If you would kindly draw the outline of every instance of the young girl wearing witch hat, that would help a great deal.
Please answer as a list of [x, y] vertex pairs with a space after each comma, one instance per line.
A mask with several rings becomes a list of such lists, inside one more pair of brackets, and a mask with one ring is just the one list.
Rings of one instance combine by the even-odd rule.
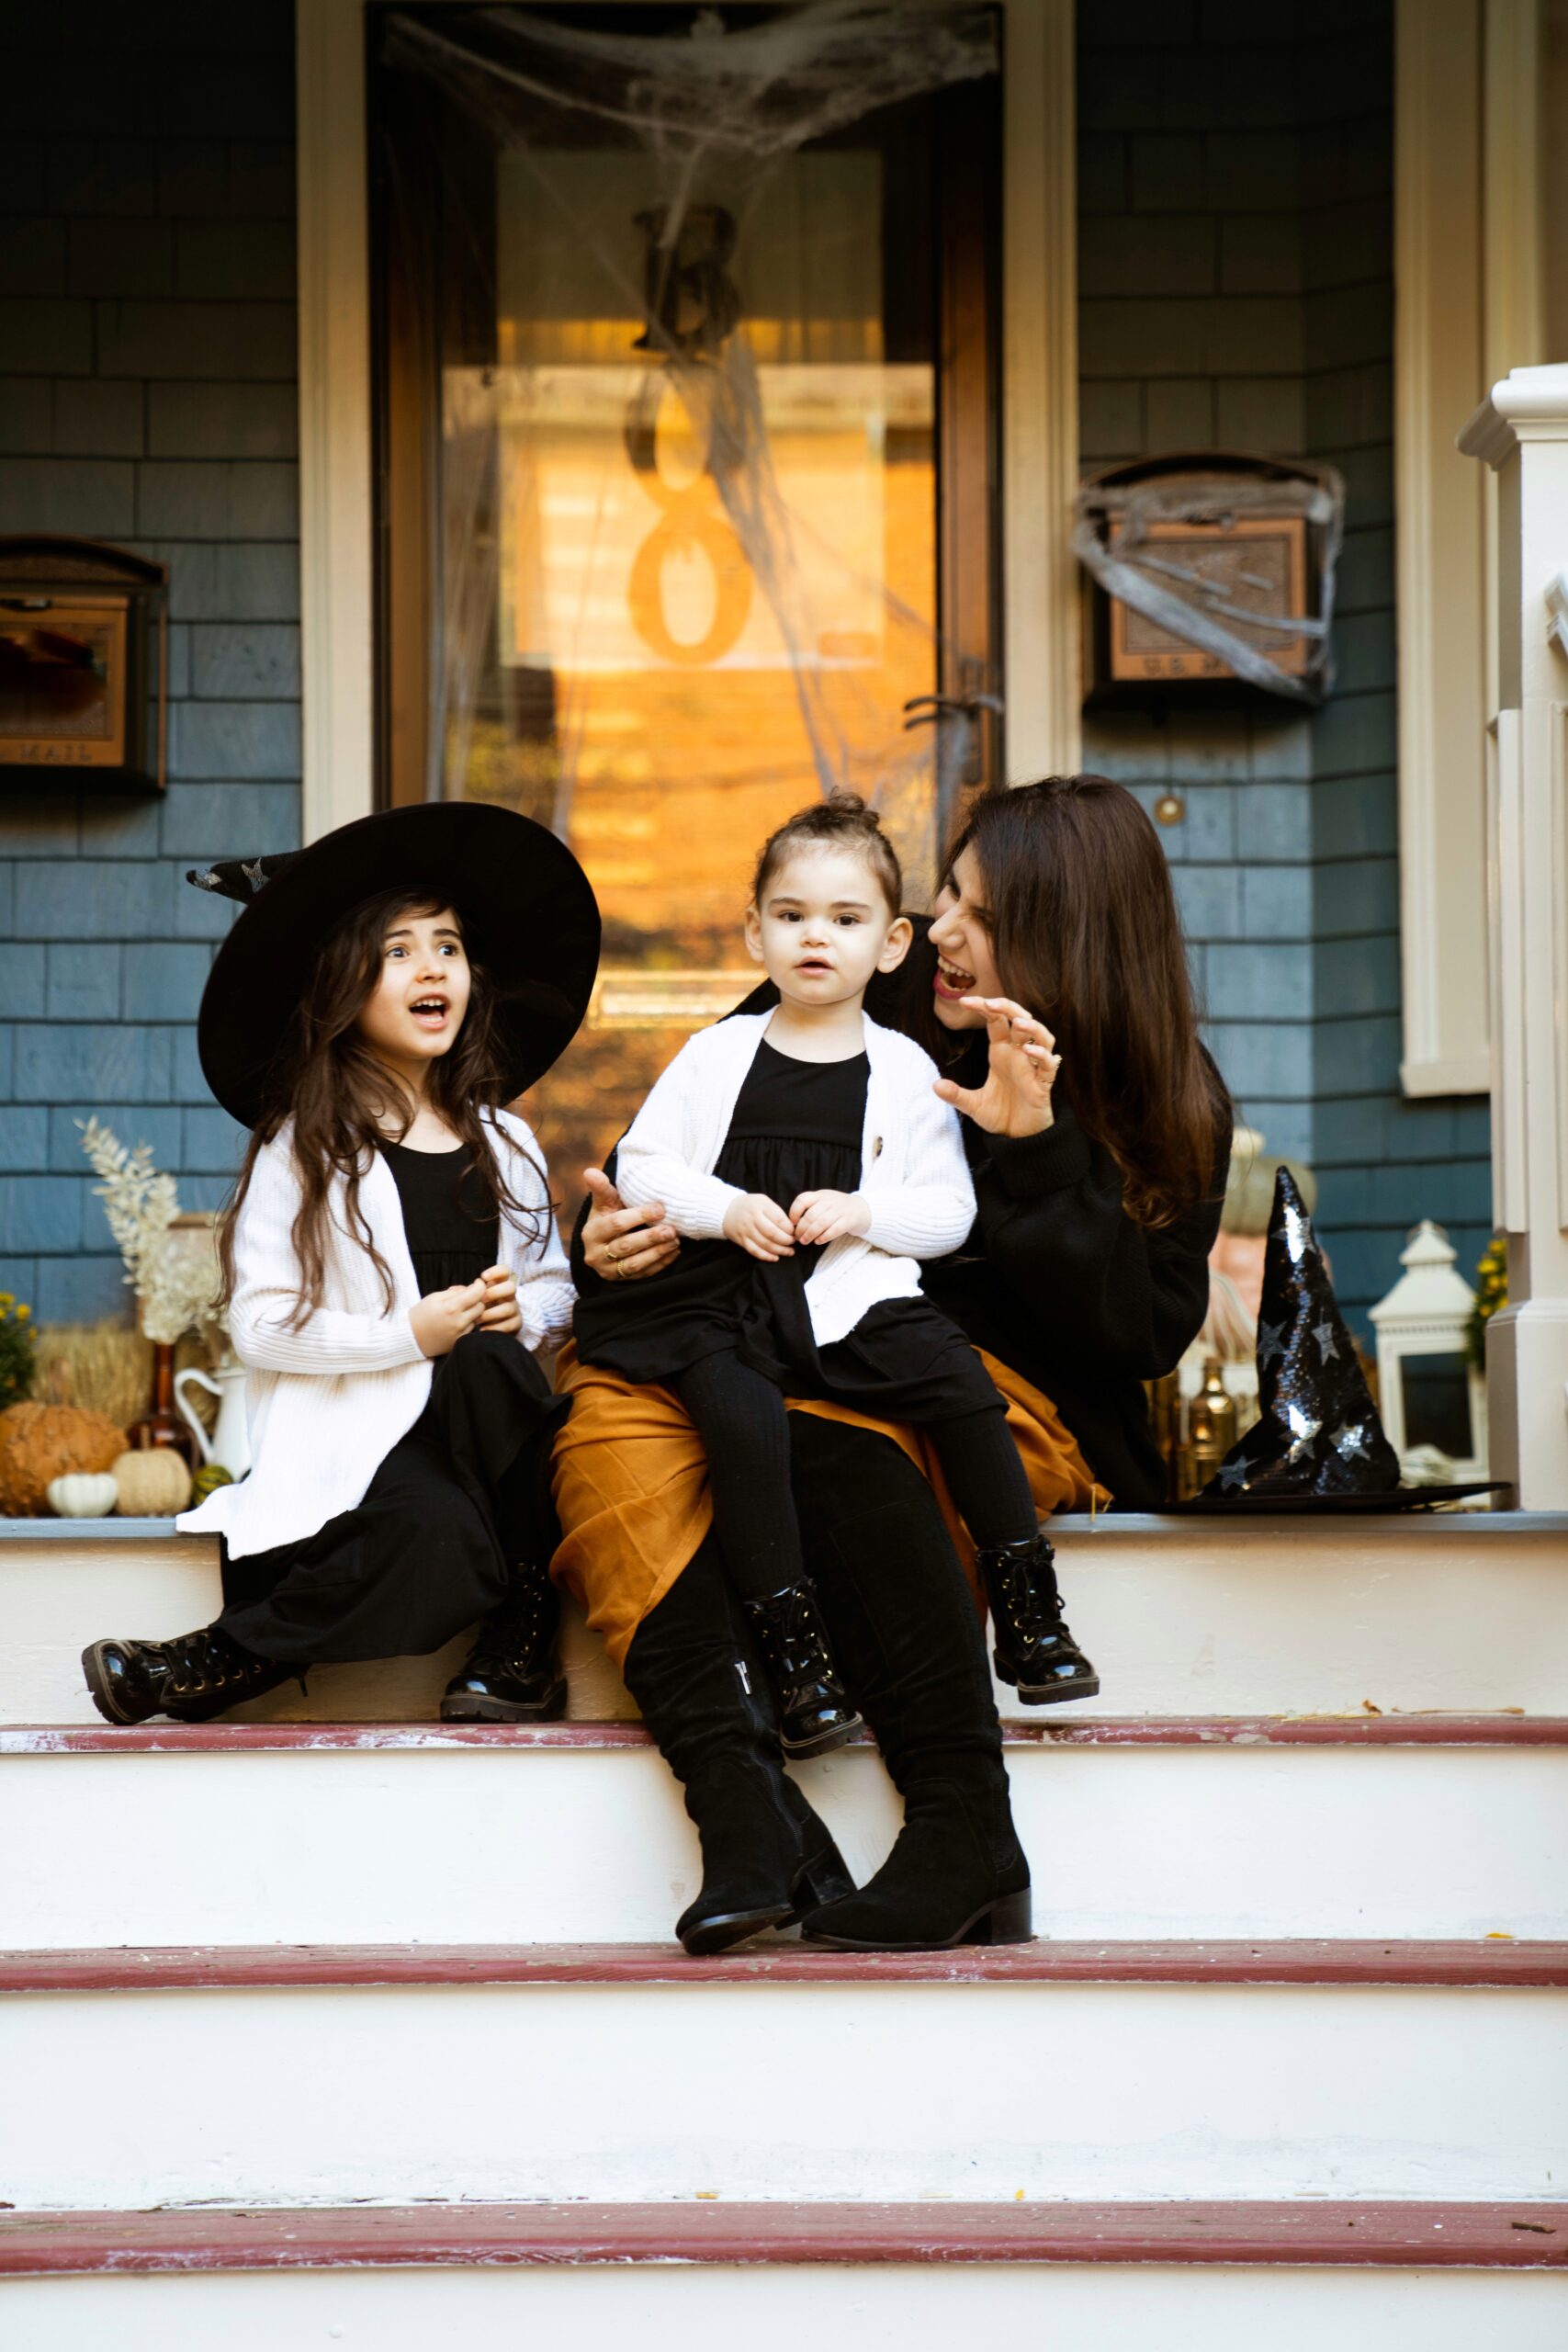
[[[1028, 1570], [1043, 1545], [1030, 1487], [996, 1385], [962, 1331], [921, 1295], [919, 1262], [961, 1250], [976, 1220], [976, 1200], [956, 1113], [943, 1098], [935, 1065], [915, 1042], [864, 1017], [863, 998], [874, 975], [897, 967], [911, 944], [898, 861], [875, 816], [847, 793], [797, 813], [762, 846], [747, 917], [747, 946], [779, 992], [776, 1010], [734, 1015], [693, 1037], [660, 1077], [618, 1148], [616, 1185], [631, 1206], [656, 1201], [688, 1244], [670, 1267], [629, 1290], [596, 1282], [579, 1297], [574, 1329], [580, 1356], [631, 1380], [669, 1385], [705, 1440], [717, 1534], [779, 1696], [782, 1747], [792, 1758], [825, 1753], [860, 1726], [838, 1675], [808, 1578], [790, 1487], [785, 1395], [816, 1396], [927, 1428], [987, 1578]], [[1063, 1626], [1042, 1701], [1092, 1695], [1099, 1679]], [[1024, 1046], [1043, 1092], [1055, 1069], [1043, 1046]]]
[[200, 1723], [320, 1663], [432, 1652], [482, 1618], [477, 1648], [441, 1703], [446, 1718], [541, 1719], [560, 1713], [547, 1483], [548, 1432], [563, 1409], [534, 1357], [566, 1335], [572, 1296], [544, 1167], [527, 1125], [502, 1108], [551, 1068], [581, 1021], [596, 969], [600, 918], [587, 877], [561, 842], [527, 819], [491, 806], [442, 803], [371, 816], [291, 856], [216, 866], [189, 878], [245, 906], [216, 958], [202, 1003], [197, 1043], [213, 1094], [253, 1135], [220, 1234], [233, 1349], [247, 1368], [254, 1469], [181, 1518], [181, 1531], [221, 1536], [225, 1608], [212, 1624], [173, 1641], [98, 1640], [84, 1655], [84, 1671], [99, 1713], [118, 1724], [162, 1713]]

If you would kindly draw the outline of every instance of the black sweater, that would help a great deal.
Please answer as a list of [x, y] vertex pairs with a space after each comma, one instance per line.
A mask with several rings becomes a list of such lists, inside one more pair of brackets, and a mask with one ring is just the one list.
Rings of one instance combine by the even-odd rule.
[[[1054, 1401], [1093, 1472], [1122, 1510], [1156, 1509], [1165, 1493], [1164, 1466], [1152, 1441], [1143, 1382], [1172, 1371], [1202, 1324], [1209, 1300], [1208, 1255], [1219, 1228], [1230, 1129], [1221, 1137], [1213, 1193], [1168, 1227], [1152, 1229], [1135, 1223], [1123, 1209], [1121, 1176], [1110, 1154], [1085, 1134], [1071, 1111], [1063, 1107], [1047, 1131], [1023, 1139], [997, 1136], [962, 1121], [977, 1201], [977, 1220], [962, 1252], [924, 1267], [923, 1289], [972, 1340], [1017, 1371]], [[934, 957], [921, 926], [906, 965], [868, 990], [867, 1012], [883, 1023], [919, 1035], [915, 1011], [929, 998]], [[979, 1084], [984, 1069], [983, 1040], [967, 1037], [966, 1067], [950, 1071], [964, 1084]], [[777, 1001], [770, 982], [739, 1009], [754, 1012]], [[580, 1217], [572, 1255], [579, 1285], [595, 1281], [581, 1261]]]

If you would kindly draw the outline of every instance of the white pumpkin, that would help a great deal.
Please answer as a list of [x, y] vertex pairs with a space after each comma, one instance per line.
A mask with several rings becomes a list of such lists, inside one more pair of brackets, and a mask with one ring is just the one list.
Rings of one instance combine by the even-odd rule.
[[113, 1474], [70, 1473], [55, 1478], [47, 1485], [47, 1498], [51, 1510], [60, 1517], [74, 1519], [106, 1517], [116, 1511], [118, 1497], [117, 1481]]
[[191, 1473], [182, 1455], [170, 1447], [129, 1450], [118, 1456], [112, 1466], [120, 1514], [129, 1517], [161, 1517], [175, 1515], [188, 1507], [191, 1490]]

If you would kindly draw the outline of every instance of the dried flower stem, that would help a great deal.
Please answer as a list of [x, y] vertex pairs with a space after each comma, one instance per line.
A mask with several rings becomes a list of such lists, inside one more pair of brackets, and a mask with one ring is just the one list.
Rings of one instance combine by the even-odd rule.
[[103, 1182], [93, 1189], [103, 1201], [108, 1226], [127, 1268], [125, 1279], [139, 1299], [145, 1335], [158, 1344], [175, 1344], [185, 1332], [221, 1319], [216, 1256], [209, 1265], [171, 1247], [170, 1229], [180, 1210], [174, 1177], [155, 1170], [148, 1144], [128, 1148], [95, 1116], [82, 1125], [84, 1151]]

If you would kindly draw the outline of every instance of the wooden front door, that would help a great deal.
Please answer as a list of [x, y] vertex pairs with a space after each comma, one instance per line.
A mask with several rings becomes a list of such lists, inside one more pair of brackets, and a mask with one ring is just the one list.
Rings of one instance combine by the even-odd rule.
[[[582, 1040], [548, 1084], [547, 1130], [562, 1186], [611, 1143], [682, 1032], [725, 1010], [750, 983], [739, 931], [755, 851], [788, 812], [837, 786], [875, 799], [907, 862], [912, 903], [924, 901], [963, 791], [1001, 772], [997, 305], [1000, 109], [995, 74], [897, 101], [765, 158], [705, 148], [673, 192], [670, 160], [616, 109], [558, 104], [484, 48], [463, 59], [466, 10], [431, 9], [429, 55], [405, 36], [373, 57], [371, 82], [378, 406], [378, 781], [387, 804], [461, 795], [514, 805], [568, 838], [592, 878], [605, 918], [604, 972]], [[690, 12], [637, 9], [637, 31], [689, 40]], [[582, 10], [572, 24], [625, 23], [629, 12]]]

